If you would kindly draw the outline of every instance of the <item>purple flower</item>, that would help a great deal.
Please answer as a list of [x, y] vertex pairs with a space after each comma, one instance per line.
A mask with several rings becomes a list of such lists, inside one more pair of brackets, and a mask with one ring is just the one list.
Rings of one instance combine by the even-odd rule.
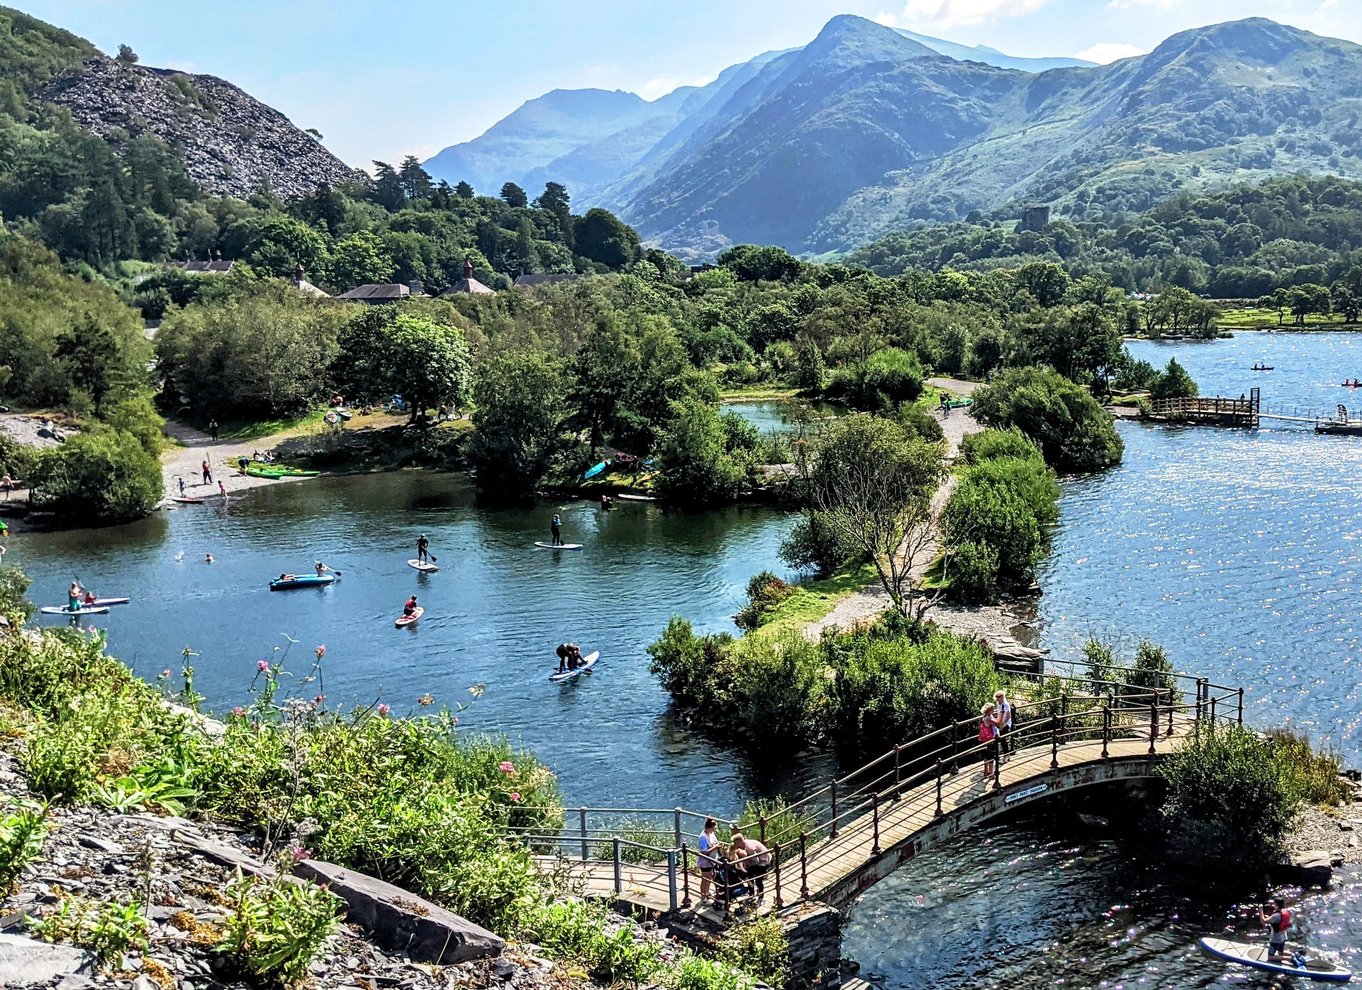
[[242, 706], [237, 706], [232, 709], [232, 716], [240, 717], [245, 715], [245, 710]]
[[312, 855], [310, 851], [300, 846], [298, 846], [293, 849], [293, 858], [296, 863], [311, 858]]
[[514, 765], [509, 761], [503, 761], [499, 764], [499, 768], [502, 773], [509, 776], [514, 775], [516, 771]]
[[389, 714], [390, 710], [390, 706], [386, 703], [382, 703], [377, 706], [377, 711], [380, 716], [385, 716]]

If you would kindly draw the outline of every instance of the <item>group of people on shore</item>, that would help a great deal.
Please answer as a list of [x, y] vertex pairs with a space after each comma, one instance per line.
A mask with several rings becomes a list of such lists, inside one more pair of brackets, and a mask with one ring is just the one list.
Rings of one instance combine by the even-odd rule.
[[[1008, 737], [1015, 727], [1015, 708], [1007, 699], [1004, 690], [995, 691], [994, 700], [983, 705], [980, 712], [981, 718], [978, 735], [979, 743], [987, 745], [997, 740], [996, 752], [998, 765], [1005, 762], [1010, 749]], [[990, 747], [983, 764], [983, 778], [986, 780], [995, 775], [994, 750]]]
[[739, 830], [732, 831], [727, 847], [717, 834], [717, 821], [713, 818], [707, 818], [698, 840], [697, 868], [701, 876], [700, 905], [711, 900], [711, 890], [715, 902], [730, 902], [737, 897], [752, 896], [757, 904], [762, 904], [765, 895], [764, 879], [772, 864], [772, 853], [760, 840], [745, 837]]

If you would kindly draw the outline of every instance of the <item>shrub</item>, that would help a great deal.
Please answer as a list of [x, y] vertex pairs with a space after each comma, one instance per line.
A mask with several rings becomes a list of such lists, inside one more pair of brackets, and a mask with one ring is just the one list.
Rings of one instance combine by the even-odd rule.
[[1292, 778], [1303, 798], [1312, 803], [1333, 806], [1341, 804], [1349, 799], [1351, 790], [1340, 777], [1343, 767], [1337, 754], [1315, 751], [1308, 738], [1285, 729], [1278, 729], [1268, 733], [1276, 760]]
[[649, 646], [650, 672], [660, 680], [662, 688], [681, 704], [694, 705], [711, 699], [718, 680], [715, 670], [726, 661], [726, 654], [735, 641], [731, 635], [724, 633], [696, 637], [688, 620], [673, 616], [659, 639]]
[[250, 972], [263, 979], [277, 979], [287, 985], [297, 984], [306, 976], [309, 964], [320, 955], [327, 941], [338, 927], [340, 898], [317, 885], [298, 881], [282, 872], [270, 880], [243, 876], [239, 873], [227, 890], [228, 914], [223, 937], [217, 948], [235, 955]]
[[767, 751], [801, 745], [826, 736], [831, 709], [826, 668], [819, 647], [792, 629], [779, 636], [747, 637], [736, 642], [727, 657], [727, 665], [715, 673], [728, 681], [726, 691], [715, 696], [724, 706], [715, 713], [725, 731], [738, 731], [755, 751]]
[[977, 391], [974, 396], [973, 413], [977, 419], [989, 426], [1000, 428], [1015, 427], [1039, 446], [1047, 462], [1060, 472], [1095, 471], [1120, 462], [1123, 451], [1123, 444], [1109, 416], [1091, 395], [1056, 372], [1041, 367], [1011, 368], [995, 382]]
[[836, 370], [826, 386], [825, 394], [830, 399], [843, 402], [855, 408], [868, 411], [892, 409], [902, 403], [914, 401], [921, 393], [924, 371], [915, 357], [897, 347], [887, 347], [877, 351], [864, 360]]
[[1176, 850], [1209, 867], [1241, 867], [1244, 863], [1264, 861], [1279, 852], [1293, 822], [1301, 800], [1301, 788], [1291, 773], [1274, 756], [1271, 742], [1240, 726], [1217, 725], [1205, 728], [1180, 746], [1156, 771], [1168, 786], [1161, 814], [1170, 840]]
[[130, 950], [144, 951], [148, 945], [149, 925], [136, 904], [103, 903], [68, 894], [58, 904], [53, 912], [31, 926], [46, 943], [67, 942], [90, 950], [112, 969], [120, 969], [125, 954]]
[[1006, 429], [987, 429], [966, 435], [961, 441], [960, 450], [961, 457], [966, 464], [975, 465], [991, 460], [1014, 458], [1025, 460], [1041, 459], [1042, 455], [1038, 447], [1019, 430], [1013, 427]]
[[[14, 566], [0, 566], [0, 613], [15, 624], [27, 621], [35, 611], [33, 605], [25, 596], [31, 582], [24, 571]], [[0, 668], [0, 685], [5, 684], [5, 672]]]
[[6, 896], [24, 869], [41, 852], [42, 842], [46, 834], [45, 812], [43, 808], [35, 803], [6, 799], [5, 806], [6, 810], [0, 813], [0, 897]]
[[692, 506], [727, 503], [736, 499], [747, 485], [748, 470], [754, 462], [753, 456], [760, 438], [753, 426], [733, 414], [722, 414], [712, 405], [700, 399], [687, 397], [674, 405], [675, 413], [661, 436], [657, 452], [658, 470], [656, 484], [659, 497], [673, 504]]
[[812, 569], [817, 577], [827, 577], [841, 570], [864, 562], [866, 556], [860, 545], [853, 540], [845, 528], [831, 524], [825, 513], [810, 510], [801, 515], [782, 542], [778, 552], [783, 562], [798, 570]]
[[1195, 397], [1198, 393], [1198, 387], [1185, 368], [1174, 359], [1170, 359], [1163, 373], [1156, 377], [1148, 386], [1151, 399], [1165, 399]]
[[926, 440], [933, 442], [941, 442], [944, 438], [944, 432], [941, 423], [926, 410], [916, 403], [904, 403], [899, 408], [897, 417], [901, 425]]
[[770, 571], [763, 571], [753, 576], [749, 581], [747, 587], [748, 603], [735, 615], [735, 621], [739, 628], [749, 630], [757, 628], [764, 624], [775, 609], [793, 593], [793, 587]]
[[553, 953], [573, 958], [581, 962], [593, 978], [606, 984], [625, 982], [637, 985], [653, 976], [662, 965], [661, 951], [655, 943], [639, 940], [629, 925], [612, 925], [609, 914], [601, 905], [577, 900], [561, 900], [536, 905], [520, 922], [523, 936]]
[[675, 990], [752, 990], [756, 982], [742, 972], [720, 961], [688, 954], [683, 956], [670, 984]]
[[1176, 670], [1163, 647], [1148, 640], [1143, 640], [1138, 644], [1132, 663], [1132, 669], [1125, 672], [1124, 681], [1131, 688], [1147, 690], [1157, 688], [1161, 689], [1176, 685]]
[[56, 513], [71, 521], [95, 524], [127, 522], [146, 516], [162, 496], [163, 486], [160, 464], [135, 436], [101, 429], [84, 431], [72, 437], [60, 446], [43, 452], [31, 473], [31, 498], [35, 507]]
[[775, 990], [783, 990], [789, 978], [790, 959], [789, 945], [781, 919], [775, 914], [768, 914], [737, 925], [729, 929], [721, 938], [716, 956], [720, 960], [749, 974]]

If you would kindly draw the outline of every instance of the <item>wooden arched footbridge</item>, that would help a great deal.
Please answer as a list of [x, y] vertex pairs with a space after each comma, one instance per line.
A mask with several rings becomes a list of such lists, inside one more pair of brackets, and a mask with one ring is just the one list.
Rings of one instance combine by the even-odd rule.
[[[1028, 700], [1017, 705], [1016, 727], [1004, 743], [978, 743], [978, 719], [962, 721], [900, 746], [802, 797], [775, 820], [730, 823], [769, 846], [773, 860], [765, 877], [767, 899], [756, 911], [780, 910], [811, 900], [838, 910], [931, 845], [1024, 805], [1095, 784], [1151, 777], [1155, 766], [1188, 736], [1226, 723], [1243, 723], [1243, 691], [1189, 676], [1117, 671], [1129, 678], [1125, 683], [1033, 675]], [[526, 834], [522, 838], [552, 864], [568, 863], [587, 895], [611, 899], [622, 908], [653, 916], [702, 910], [718, 921], [730, 912], [729, 889], [719, 885], [717, 902], [699, 906], [693, 837], [709, 815], [684, 809], [579, 809], [572, 810], [561, 834]]]

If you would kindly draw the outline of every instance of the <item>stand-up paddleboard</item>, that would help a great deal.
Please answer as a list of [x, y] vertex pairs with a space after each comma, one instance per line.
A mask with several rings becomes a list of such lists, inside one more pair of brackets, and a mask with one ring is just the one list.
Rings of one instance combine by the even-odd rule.
[[1216, 938], [1205, 937], [1199, 940], [1199, 945], [1203, 952], [1213, 957], [1270, 972], [1326, 982], [1341, 983], [1350, 982], [1353, 973], [1327, 958], [1308, 958], [1302, 965], [1292, 965], [1291, 954], [1295, 951], [1289, 948], [1279, 961], [1267, 961], [1267, 946], [1263, 944], [1251, 944]]
[[623, 501], [646, 502], [655, 502], [656, 498], [652, 496], [641, 495], [626, 493], [620, 493], [614, 497]]
[[424, 614], [424, 608], [418, 605], [410, 615], [403, 614], [396, 619], [395, 624], [395, 628], [404, 628], [412, 625], [418, 621]]
[[583, 665], [573, 670], [568, 670], [561, 673], [556, 672], [549, 675], [549, 679], [554, 682], [561, 683], [575, 679], [579, 675], [585, 672], [589, 672], [598, 662], [600, 655], [599, 651], [594, 651], [583, 657]]
[[87, 607], [104, 607], [128, 604], [132, 600], [128, 597], [97, 597], [93, 602], [87, 603]]
[[170, 501], [181, 504], [203, 504], [203, 498], [172, 496]]
[[546, 542], [536, 541], [535, 546], [542, 549], [571, 551], [576, 550], [582, 550], [585, 545], [573, 543], [568, 543], [556, 545]]
[[420, 572], [431, 573], [438, 571], [439, 567], [433, 563], [426, 562], [422, 562], [417, 559], [408, 559], [407, 564]]
[[65, 606], [47, 606], [40, 609], [42, 614], [57, 615], [76, 616], [107, 613], [110, 609], [106, 606], [97, 606], [81, 607], [73, 611]]

